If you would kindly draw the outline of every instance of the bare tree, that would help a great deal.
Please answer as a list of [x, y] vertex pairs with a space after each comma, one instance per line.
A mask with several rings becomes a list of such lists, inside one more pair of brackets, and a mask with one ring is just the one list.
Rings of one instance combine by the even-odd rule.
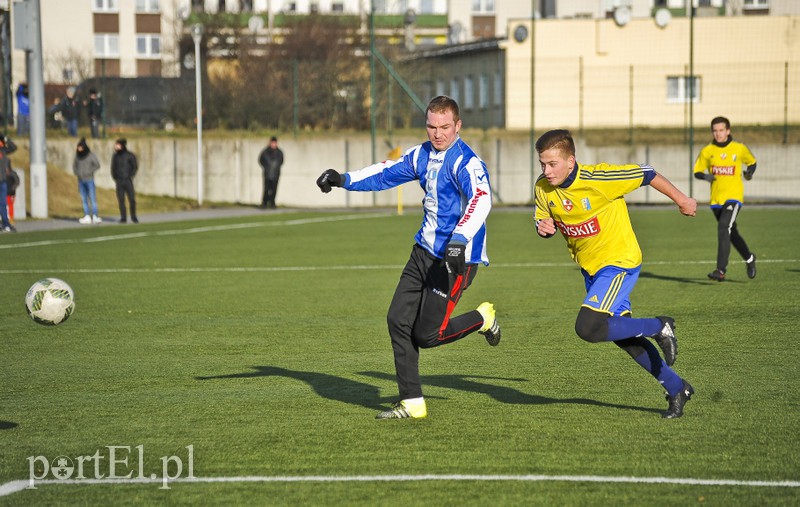
[[46, 66], [48, 71], [45, 77], [46, 82], [53, 83], [61, 83], [67, 85], [74, 85], [78, 84], [94, 75], [93, 59], [85, 53], [73, 48], [68, 49], [47, 55], [46, 59], [54, 64]]

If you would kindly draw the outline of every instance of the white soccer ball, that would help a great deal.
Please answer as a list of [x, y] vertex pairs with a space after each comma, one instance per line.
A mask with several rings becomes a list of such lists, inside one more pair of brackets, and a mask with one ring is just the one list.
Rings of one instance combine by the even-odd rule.
[[74, 310], [75, 306], [73, 289], [63, 280], [55, 278], [47, 278], [38, 281], [31, 286], [26, 295], [25, 300], [26, 309], [31, 318], [37, 323], [45, 325], [57, 325], [67, 320]]

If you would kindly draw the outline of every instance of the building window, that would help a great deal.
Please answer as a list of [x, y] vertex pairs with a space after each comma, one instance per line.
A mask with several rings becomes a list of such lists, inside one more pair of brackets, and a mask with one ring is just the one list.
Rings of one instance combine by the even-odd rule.
[[441, 96], [446, 95], [445, 82], [442, 80], [438, 80], [436, 81], [436, 85], [435, 92], [436, 96]]
[[744, 9], [769, 9], [769, 0], [744, 0]]
[[495, 12], [495, 0], [472, 0], [472, 9], [473, 13], [487, 14]]
[[700, 95], [700, 77], [694, 76], [690, 80], [688, 76], [669, 76], [667, 79], [667, 103], [685, 103], [690, 100], [695, 103], [699, 101]]
[[118, 12], [118, 0], [94, 0], [94, 12]]
[[472, 76], [466, 76], [464, 79], [464, 105], [465, 109], [470, 110], [475, 107], [474, 92], [474, 80]]
[[160, 12], [159, 0], [136, 0], [136, 12], [141, 13], [156, 13]]
[[331, 3], [331, 11], [333, 12], [340, 13], [344, 12], [344, 3], [342, 2], [336, 2], [336, 1]]
[[493, 102], [495, 106], [499, 106], [503, 105], [503, 75], [499, 72], [495, 72], [494, 77], [493, 98]]
[[137, 57], [142, 58], [160, 58], [161, 53], [160, 50], [160, 35], [150, 34], [144, 34], [136, 36], [137, 44]]
[[484, 110], [488, 107], [489, 103], [489, 90], [488, 79], [487, 75], [483, 74], [479, 76], [478, 87], [478, 104], [480, 109]]
[[452, 78], [450, 82], [450, 97], [457, 102], [460, 102], [459, 84], [458, 79]]
[[94, 49], [95, 57], [102, 58], [119, 58], [119, 34], [95, 34], [94, 39]]
[[434, 9], [433, 0], [421, 0], [420, 5], [420, 14], [435, 14]]

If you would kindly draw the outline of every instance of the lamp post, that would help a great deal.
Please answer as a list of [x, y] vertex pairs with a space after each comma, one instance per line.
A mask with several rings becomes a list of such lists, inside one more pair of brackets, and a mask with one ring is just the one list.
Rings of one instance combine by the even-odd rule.
[[195, 59], [196, 99], [197, 139], [197, 197], [198, 205], [202, 205], [203, 201], [203, 162], [202, 139], [203, 122], [202, 109], [202, 88], [201, 77], [200, 54], [200, 44], [204, 30], [203, 25], [199, 24], [195, 24], [191, 26], [191, 35], [194, 43]]

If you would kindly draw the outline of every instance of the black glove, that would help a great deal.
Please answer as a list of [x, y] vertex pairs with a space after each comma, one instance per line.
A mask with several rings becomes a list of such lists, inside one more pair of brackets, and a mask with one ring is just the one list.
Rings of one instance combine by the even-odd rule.
[[751, 180], [756, 169], [757, 164], [754, 164], [747, 167], [743, 174], [745, 180], [749, 181]]
[[322, 173], [320, 177], [317, 179], [316, 183], [323, 193], [327, 193], [330, 192], [332, 187], [341, 187], [343, 178], [338, 172], [332, 169], [328, 169]]
[[445, 252], [445, 261], [446, 267], [449, 273], [458, 275], [462, 275], [466, 272], [465, 253], [466, 244], [456, 241], [451, 241], [446, 245]]

